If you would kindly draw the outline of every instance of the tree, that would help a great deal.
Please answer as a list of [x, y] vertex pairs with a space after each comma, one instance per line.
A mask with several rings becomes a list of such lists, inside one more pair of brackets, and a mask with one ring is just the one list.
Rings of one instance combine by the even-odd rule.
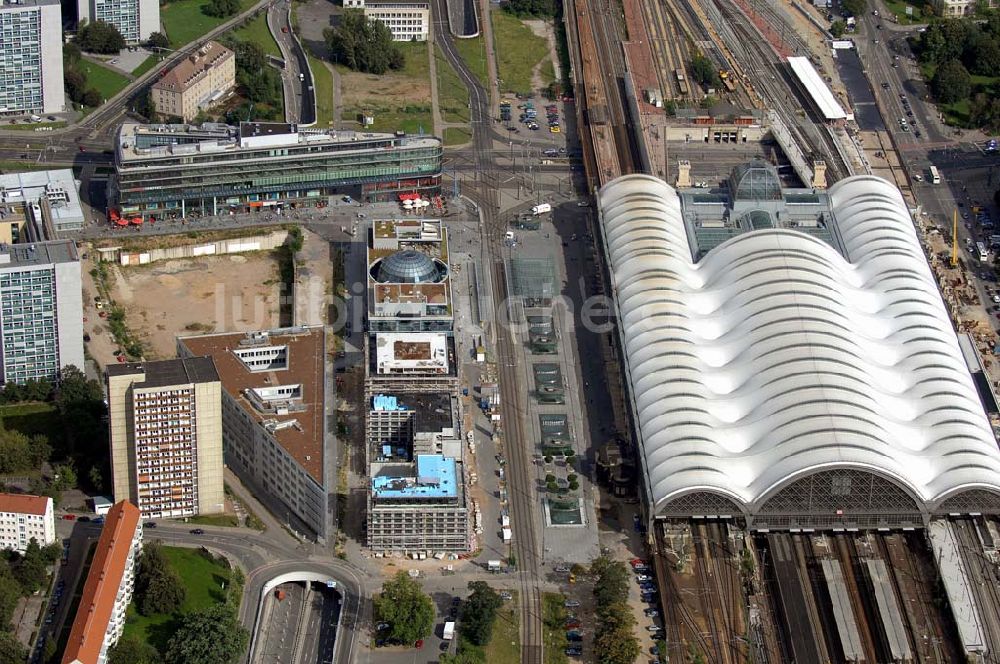
[[249, 641], [249, 633], [239, 622], [233, 610], [226, 605], [218, 604], [202, 611], [187, 615], [183, 618], [180, 626], [168, 641], [165, 659], [167, 664], [234, 664], [242, 658]]
[[169, 38], [162, 32], [152, 32], [148, 40], [148, 44], [151, 48], [158, 49], [167, 49], [170, 45]]
[[46, 565], [54, 565], [61, 558], [63, 549], [61, 545], [57, 542], [53, 542], [41, 548], [41, 556]]
[[846, 25], [844, 21], [838, 20], [832, 23], [830, 29], [831, 35], [835, 38], [839, 38], [845, 33], [846, 29]]
[[163, 553], [161, 545], [155, 541], [144, 544], [143, 554], [139, 559], [136, 572], [136, 604], [140, 614], [147, 616], [157, 614], [171, 614], [179, 608], [185, 599], [186, 591], [180, 578], [172, 568]]
[[86, 52], [102, 54], [118, 54], [125, 46], [125, 39], [115, 25], [102, 21], [96, 21], [81, 25], [77, 33], [76, 42], [80, 49]]
[[7, 567], [3, 565], [3, 571], [0, 575], [0, 631], [9, 627], [12, 620], [18, 599], [22, 596], [22, 589], [20, 585], [11, 575]]
[[842, 0], [841, 5], [842, 9], [848, 13], [857, 16], [865, 13], [867, 5], [866, 0]]
[[382, 592], [377, 595], [374, 601], [374, 612], [376, 621], [389, 623], [388, 640], [398, 643], [410, 644], [431, 634], [435, 615], [434, 605], [430, 597], [423, 592], [421, 586], [405, 572], [401, 571], [383, 584]]
[[1000, 131], [1000, 99], [981, 93], [973, 97], [970, 107], [970, 120], [975, 125], [990, 133]]
[[592, 562], [590, 571], [596, 578], [594, 589], [594, 593], [596, 600], [596, 606], [601, 607], [627, 601], [630, 578], [630, 575], [624, 564], [601, 555]]
[[46, 564], [40, 547], [36, 539], [32, 538], [29, 542], [25, 552], [15, 563], [13, 567], [13, 573], [14, 577], [21, 587], [25, 595], [33, 593], [41, 588], [47, 578]]
[[503, 602], [499, 594], [483, 581], [475, 581], [468, 584], [471, 594], [462, 606], [461, 619], [459, 623], [462, 636], [475, 645], [484, 646], [490, 641], [497, 610], [501, 607]]
[[939, 102], [950, 103], [967, 98], [971, 91], [971, 78], [965, 67], [958, 60], [949, 60], [938, 67], [931, 82], [931, 86], [935, 96]]
[[22, 664], [27, 660], [28, 654], [26, 650], [12, 632], [0, 632], [0, 664]]
[[355, 71], [377, 74], [383, 74], [390, 69], [400, 69], [405, 63], [405, 59], [400, 49], [394, 42], [389, 28], [381, 21], [368, 19], [361, 10], [347, 10], [342, 14], [339, 24], [334, 28], [324, 29], [324, 37], [333, 61], [346, 66]]
[[504, 5], [504, 9], [509, 13], [521, 18], [526, 17], [540, 17], [545, 18], [554, 16], [556, 11], [556, 3], [552, 0], [510, 0]]
[[108, 659], [108, 664], [157, 664], [163, 660], [158, 651], [152, 646], [132, 636], [123, 636], [109, 652]]
[[699, 53], [694, 55], [690, 63], [690, 68], [692, 76], [698, 83], [704, 87], [714, 87], [718, 86], [720, 82], [718, 74], [712, 61]]
[[967, 49], [963, 61], [971, 73], [983, 76], [994, 77], [1000, 74], [1000, 46], [997, 42], [997, 38], [986, 34], [980, 34], [973, 42], [972, 46]]
[[609, 629], [602, 626], [597, 631], [595, 637], [595, 650], [598, 654], [598, 663], [603, 664], [632, 664], [641, 652], [641, 648], [632, 630], [628, 629], [615, 628]]
[[240, 12], [240, 4], [239, 0], [210, 0], [207, 4], [203, 6], [203, 11], [206, 15], [219, 18], [224, 18], [233, 16]]

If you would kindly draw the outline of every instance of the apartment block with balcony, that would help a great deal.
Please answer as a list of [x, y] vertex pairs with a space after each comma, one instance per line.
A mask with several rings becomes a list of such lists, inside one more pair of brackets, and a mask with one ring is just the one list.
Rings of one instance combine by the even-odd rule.
[[64, 240], [28, 244], [0, 245], [0, 366], [2, 382], [22, 383], [29, 379], [56, 379], [61, 369], [69, 365], [82, 369], [84, 364], [82, 320], [83, 314], [80, 265], [75, 242]]
[[0, 498], [0, 548], [24, 553], [32, 538], [41, 546], [45, 546], [56, 541], [54, 519], [53, 502], [50, 497], [21, 494], [1, 493]]
[[105, 518], [105, 522], [95, 549], [90, 568], [62, 659], [62, 664], [106, 664], [109, 650], [120, 640], [126, 621], [127, 609], [133, 595], [136, 563], [141, 552], [143, 537], [140, 509], [128, 501], [120, 501], [113, 506]]
[[178, 356], [183, 357], [208, 356], [212, 358], [221, 378], [223, 392], [222, 405], [223, 439], [226, 463], [273, 514], [298, 532], [324, 542], [331, 526], [331, 489], [335, 484], [332, 456], [333, 433], [329, 430], [327, 413], [334, 412], [326, 354], [326, 335], [322, 326], [285, 328], [259, 332], [213, 334], [178, 339]]
[[126, 363], [109, 366], [106, 371], [114, 491], [116, 500], [128, 499], [137, 505], [146, 518], [182, 517], [223, 512], [224, 498], [221, 383], [211, 357], [190, 358], [141, 363]]
[[147, 41], [152, 33], [160, 30], [160, 7], [159, 0], [77, 0], [77, 6], [79, 23], [101, 21], [114, 25], [130, 45]]
[[65, 97], [63, 77], [61, 6], [58, 0], [3, 0], [0, 4], [0, 113], [52, 113], [64, 111]]
[[221, 101], [236, 85], [235, 55], [233, 51], [212, 40], [170, 70], [152, 85], [151, 92], [152, 100], [157, 112], [163, 115], [178, 117], [186, 122], [195, 118], [200, 111], [207, 109]]

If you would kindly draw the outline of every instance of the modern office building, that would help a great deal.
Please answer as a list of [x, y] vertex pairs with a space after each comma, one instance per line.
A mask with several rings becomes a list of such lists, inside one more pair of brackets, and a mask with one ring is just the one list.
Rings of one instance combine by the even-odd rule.
[[53, 113], [64, 111], [65, 105], [63, 74], [61, 6], [59, 0], [3, 0], [0, 6], [0, 114]]
[[139, 509], [126, 500], [113, 505], [106, 517], [100, 537], [95, 548], [90, 568], [62, 659], [62, 664], [102, 664], [106, 662], [109, 649], [115, 645], [121, 636], [125, 625], [127, 609], [133, 594], [136, 562], [142, 548], [142, 523]]
[[[74, 178], [73, 171], [69, 168], [44, 171], [14, 172], [0, 175], [0, 242], [9, 243], [28, 240], [55, 239], [56, 233], [83, 229], [85, 221], [79, 193], [79, 182]], [[25, 229], [25, 224], [30, 224], [31, 228]]]
[[370, 332], [450, 332], [453, 328], [454, 315], [448, 257], [447, 232], [438, 220], [415, 220], [378, 220], [373, 223], [369, 240], [367, 288], [368, 298], [368, 323]]
[[620, 349], [650, 521], [722, 515], [740, 520], [755, 530], [921, 527], [937, 514], [1000, 514], [1000, 451], [901, 193], [889, 182], [872, 176], [847, 177], [826, 190], [784, 189], [773, 166], [755, 161], [734, 170], [723, 188], [677, 190], [649, 175], [628, 175], [612, 181], [599, 191], [600, 220], [615, 299]]
[[395, 41], [427, 41], [430, 27], [430, 8], [427, 2], [395, 2], [380, 0], [376, 1], [368, 0], [345, 0], [345, 7], [350, 8], [362, 9], [367, 18], [381, 22], [388, 27]]
[[42, 547], [55, 542], [55, 531], [53, 502], [50, 497], [22, 494], [0, 493], [0, 548], [24, 553], [32, 538]]
[[151, 362], [111, 364], [106, 369], [112, 471], [115, 500], [129, 500], [139, 508], [145, 518], [182, 517], [223, 512], [224, 496], [221, 383], [211, 357], [192, 357]]
[[110, 186], [110, 199], [126, 214], [199, 211], [208, 215], [231, 211], [252, 212], [287, 206], [325, 204], [335, 195], [348, 194], [366, 201], [392, 200], [401, 192], [436, 193], [440, 189], [442, 141], [434, 136], [413, 136], [300, 128], [290, 123], [244, 123], [237, 127], [209, 123], [195, 128], [187, 125], [139, 125], [127, 122], [120, 128], [115, 156], [116, 172]]
[[151, 88], [152, 101], [157, 112], [162, 115], [178, 117], [187, 122], [195, 118], [200, 111], [207, 109], [224, 99], [235, 86], [235, 55], [233, 51], [214, 41], [210, 41], [170, 70], [156, 81]]
[[462, 440], [457, 425], [460, 420], [457, 396], [446, 393], [401, 393], [396, 395], [378, 394], [371, 398], [371, 406], [366, 417], [366, 432], [370, 489], [368, 499], [368, 547], [374, 551], [402, 553], [439, 552], [461, 553], [470, 550], [469, 511], [465, 488]]
[[84, 359], [81, 321], [83, 316], [80, 265], [75, 243], [71, 241], [53, 241], [0, 246], [0, 360], [0, 380], [21, 383], [32, 378], [56, 379], [61, 369], [69, 364], [83, 369]]
[[136, 44], [148, 40], [151, 34], [160, 30], [160, 4], [158, 0], [77, 0], [78, 18], [79, 23], [101, 21], [114, 25], [129, 44]]
[[226, 463], [270, 510], [297, 531], [311, 534], [321, 541], [326, 539], [331, 517], [329, 491], [335, 481], [329, 460], [333, 434], [328, 429], [329, 404], [326, 336], [323, 327], [300, 327], [250, 333], [230, 333], [180, 338], [178, 342], [178, 356], [183, 357], [210, 356], [215, 364], [223, 387], [222, 402], [223, 443]]

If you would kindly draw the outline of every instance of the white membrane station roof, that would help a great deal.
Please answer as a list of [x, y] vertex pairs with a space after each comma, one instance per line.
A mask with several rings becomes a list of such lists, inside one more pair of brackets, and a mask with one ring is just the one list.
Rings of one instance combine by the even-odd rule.
[[653, 516], [741, 513], [762, 527], [836, 524], [846, 518], [877, 525], [900, 513], [902, 523], [938, 512], [1000, 512], [1000, 452], [900, 192], [888, 182], [871, 176], [850, 177], [829, 188], [825, 225], [841, 248], [793, 228], [774, 227], [740, 233], [695, 259], [678, 191], [650, 175], [627, 175], [604, 186], [599, 197], [603, 238], [612, 279], [630, 401]]

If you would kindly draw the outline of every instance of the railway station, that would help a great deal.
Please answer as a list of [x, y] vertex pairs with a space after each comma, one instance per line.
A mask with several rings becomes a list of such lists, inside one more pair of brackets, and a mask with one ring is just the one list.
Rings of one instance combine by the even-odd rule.
[[[1000, 448], [965, 356], [929, 270], [902, 195], [891, 183], [869, 175], [842, 179], [826, 190], [784, 187], [775, 167], [757, 160], [734, 169], [720, 188], [675, 188], [648, 174], [623, 176], [600, 189], [598, 205], [603, 246], [618, 315], [618, 346], [641, 469], [644, 511], [664, 608], [670, 660], [698, 652], [712, 662], [918, 662], [989, 661], [984, 655], [1000, 652], [1000, 598], [993, 573], [1000, 501]], [[939, 581], [947, 601], [937, 601]]]

